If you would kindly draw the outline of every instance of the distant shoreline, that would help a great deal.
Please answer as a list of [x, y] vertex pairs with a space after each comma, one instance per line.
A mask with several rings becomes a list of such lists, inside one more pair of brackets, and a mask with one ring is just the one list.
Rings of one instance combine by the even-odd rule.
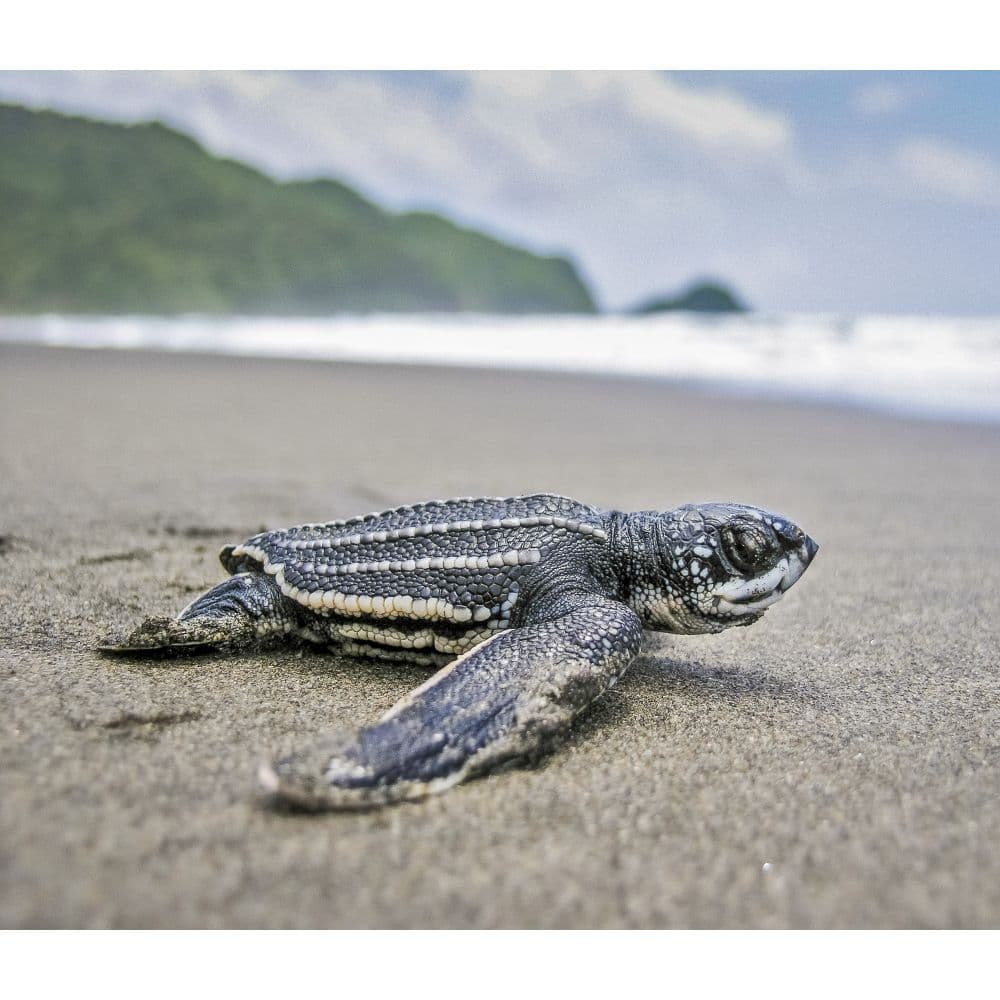
[[863, 317], [853, 320], [818, 317], [721, 316], [668, 313], [649, 316], [602, 315], [594, 317], [388, 314], [315, 318], [296, 317], [0, 316], [0, 341], [88, 349], [107, 349], [353, 363], [522, 371], [636, 378], [738, 398], [772, 399], [882, 413], [898, 418], [1000, 425], [1000, 320], [959, 318]]

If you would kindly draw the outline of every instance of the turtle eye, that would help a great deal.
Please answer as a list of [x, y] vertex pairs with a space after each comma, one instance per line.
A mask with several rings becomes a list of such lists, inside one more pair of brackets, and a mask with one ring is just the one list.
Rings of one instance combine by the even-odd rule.
[[749, 574], [759, 569], [766, 560], [770, 547], [762, 532], [754, 527], [734, 526], [730, 525], [723, 528], [721, 535], [722, 548], [726, 556], [736, 569]]

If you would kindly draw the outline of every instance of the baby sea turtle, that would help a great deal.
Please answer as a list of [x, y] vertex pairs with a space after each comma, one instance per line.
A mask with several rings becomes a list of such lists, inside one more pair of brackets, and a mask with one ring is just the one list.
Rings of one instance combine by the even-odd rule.
[[306, 640], [343, 653], [443, 667], [372, 724], [310, 753], [294, 754], [262, 767], [260, 778], [267, 791], [306, 808], [358, 808], [423, 797], [514, 759], [533, 759], [550, 747], [584, 709], [616, 682], [640, 651], [644, 629], [684, 634], [711, 633], [756, 622], [797, 581], [817, 552], [817, 545], [787, 518], [732, 502], [685, 505], [666, 513], [606, 511], [554, 494], [508, 498], [465, 498], [423, 503], [350, 519], [262, 533], [219, 554], [231, 577], [192, 602], [174, 619], [150, 618], [121, 643], [103, 649], [123, 654], [182, 653], [205, 647], [243, 648], [284, 639]]

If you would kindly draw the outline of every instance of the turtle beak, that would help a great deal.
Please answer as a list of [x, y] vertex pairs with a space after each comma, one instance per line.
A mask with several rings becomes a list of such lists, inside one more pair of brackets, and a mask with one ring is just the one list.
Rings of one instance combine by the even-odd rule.
[[802, 575], [808, 567], [819, 550], [818, 544], [809, 536], [805, 536], [801, 545], [788, 554], [788, 570], [779, 585], [779, 589], [783, 592], [787, 591]]

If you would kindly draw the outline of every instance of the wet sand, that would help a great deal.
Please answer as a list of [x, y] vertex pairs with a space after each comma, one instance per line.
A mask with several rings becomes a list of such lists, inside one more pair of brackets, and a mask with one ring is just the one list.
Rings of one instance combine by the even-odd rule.
[[[7, 927], [956, 927], [1000, 925], [1000, 530], [1000, 429], [903, 421], [856, 411], [719, 397], [643, 381], [0, 346], [0, 672], [4, 722], [0, 730], [0, 924]], [[807, 575], [759, 625], [711, 637], [661, 637], [543, 765], [474, 781], [436, 799], [366, 814], [301, 815], [272, 809], [255, 787], [255, 764], [280, 746], [309, 745], [320, 732], [372, 719], [427, 675], [425, 669], [361, 663], [295, 650], [157, 663], [101, 659], [92, 649], [105, 630], [177, 610], [223, 575], [216, 550], [264, 527], [323, 520], [433, 497], [552, 490], [624, 509], [662, 508], [693, 500], [735, 499], [782, 511], [806, 528], [823, 548]]]

